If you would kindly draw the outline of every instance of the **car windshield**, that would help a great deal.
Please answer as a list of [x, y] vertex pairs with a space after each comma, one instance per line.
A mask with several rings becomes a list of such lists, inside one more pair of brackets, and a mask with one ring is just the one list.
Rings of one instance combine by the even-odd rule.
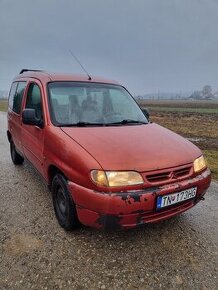
[[130, 94], [121, 86], [95, 83], [75, 82], [52, 82], [48, 84], [48, 88], [50, 104], [50, 111], [53, 124], [57, 126], [98, 126], [146, 124], [148, 123], [148, 121]]

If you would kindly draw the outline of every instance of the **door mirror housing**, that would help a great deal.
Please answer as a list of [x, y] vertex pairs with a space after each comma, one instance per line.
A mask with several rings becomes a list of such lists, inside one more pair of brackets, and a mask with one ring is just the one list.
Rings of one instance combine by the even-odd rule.
[[143, 108], [142, 111], [145, 116], [149, 121], [150, 118], [150, 114], [148, 109], [147, 108]]
[[43, 127], [43, 123], [41, 119], [37, 118], [36, 114], [36, 110], [34, 109], [24, 109], [22, 113], [22, 122], [27, 125], [33, 125], [37, 126], [41, 128]]

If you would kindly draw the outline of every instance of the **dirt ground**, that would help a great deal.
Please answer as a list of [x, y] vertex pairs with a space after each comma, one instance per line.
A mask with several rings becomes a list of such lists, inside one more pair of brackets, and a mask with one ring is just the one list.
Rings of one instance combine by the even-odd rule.
[[156, 224], [150, 224], [138, 229], [123, 232], [103, 232], [84, 227], [72, 233], [65, 232], [58, 224], [55, 218], [52, 206], [51, 196], [47, 188], [32, 167], [25, 162], [23, 166], [17, 167], [12, 164], [9, 153], [9, 146], [6, 136], [6, 114], [0, 112], [0, 250], [0, 289], [5, 290], [78, 289], [162, 289], [213, 290], [217, 289], [218, 265], [217, 261], [218, 247], [218, 225], [217, 218], [218, 204], [217, 200], [218, 184], [213, 182], [206, 196], [206, 200], [187, 212], [178, 217]]
[[151, 120], [172, 130], [192, 140], [192, 142], [199, 146], [201, 149], [210, 150], [218, 150], [218, 114], [202, 114], [188, 113], [182, 112], [184, 113], [174, 112], [151, 112]]

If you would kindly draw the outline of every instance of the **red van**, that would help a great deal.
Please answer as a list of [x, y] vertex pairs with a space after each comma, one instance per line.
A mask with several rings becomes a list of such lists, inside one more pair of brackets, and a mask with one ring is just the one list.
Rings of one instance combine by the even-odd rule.
[[149, 121], [148, 113], [142, 111], [128, 91], [121, 85], [114, 81], [75, 75], [53, 74], [42, 71], [22, 70], [18, 76], [13, 80], [9, 96], [7, 137], [10, 143], [11, 157], [14, 164], [21, 165], [25, 159], [29, 160], [46, 181], [52, 193], [55, 213], [59, 223], [65, 230], [71, 230], [75, 228], [81, 223], [92, 227], [109, 229], [132, 228], [146, 223], [155, 222], [172, 217], [189, 209], [201, 200], [209, 187], [211, 179], [211, 174], [199, 149], [187, 140], [169, 130]]

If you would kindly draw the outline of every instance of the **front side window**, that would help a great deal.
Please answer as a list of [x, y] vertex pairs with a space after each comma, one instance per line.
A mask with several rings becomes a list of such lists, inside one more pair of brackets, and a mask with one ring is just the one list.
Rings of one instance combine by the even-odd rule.
[[92, 83], [62, 82], [53, 82], [48, 84], [48, 88], [51, 114], [53, 124], [58, 126], [89, 125], [104, 125], [139, 124], [148, 123], [148, 121], [132, 97], [123, 87], [116, 85], [112, 85]]
[[29, 86], [28, 90], [27, 95], [26, 105], [25, 108], [34, 109], [35, 109], [36, 115], [37, 118], [41, 120], [42, 120], [43, 116], [42, 101], [42, 99], [40, 89], [38, 85], [34, 83], [31, 83]]
[[21, 110], [23, 95], [24, 95], [24, 91], [26, 87], [26, 82], [17, 82], [13, 83], [10, 91], [9, 98], [9, 106], [12, 110], [18, 114], [20, 114]]

